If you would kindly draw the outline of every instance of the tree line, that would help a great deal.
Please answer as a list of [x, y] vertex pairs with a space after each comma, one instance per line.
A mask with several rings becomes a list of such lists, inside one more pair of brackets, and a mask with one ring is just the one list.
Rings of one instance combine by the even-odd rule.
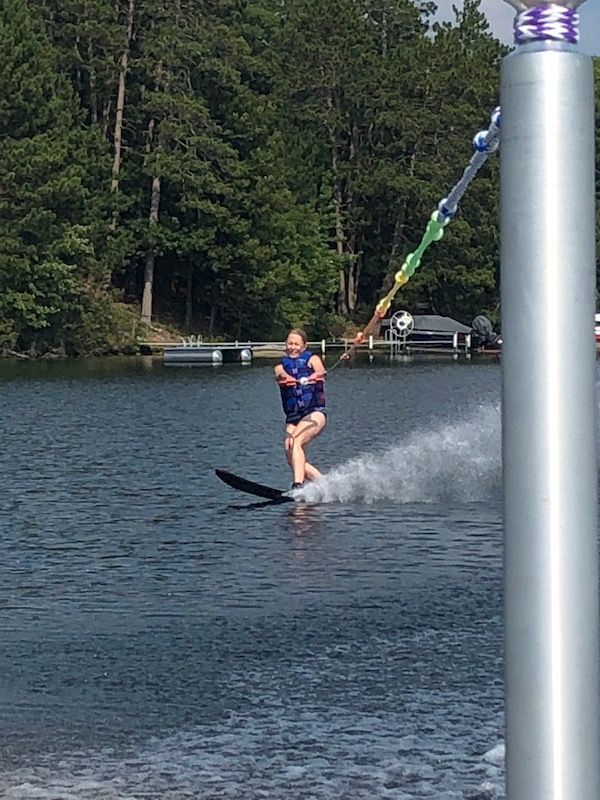
[[[215, 338], [281, 339], [290, 326], [302, 325], [316, 338], [340, 331], [351, 322], [362, 327], [406, 255], [418, 245], [431, 212], [460, 176], [473, 152], [472, 140], [498, 102], [500, 61], [508, 50], [491, 35], [477, 0], [466, 0], [453, 23], [432, 23], [435, 5], [425, 0], [44, 0], [3, 0], [0, 23], [3, 44], [0, 66], [0, 349], [32, 353], [92, 354], [121, 349], [136, 330], [131, 320], [171, 322], [181, 330]], [[467, 321], [480, 312], [497, 321], [499, 283], [498, 160], [492, 156], [473, 182], [443, 240], [427, 251], [423, 264], [398, 297], [408, 309], [420, 304]]]

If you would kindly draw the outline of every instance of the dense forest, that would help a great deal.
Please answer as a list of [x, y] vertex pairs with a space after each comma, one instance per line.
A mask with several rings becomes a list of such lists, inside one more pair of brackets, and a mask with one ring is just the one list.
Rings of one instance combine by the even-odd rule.
[[[290, 325], [302, 325], [316, 338], [366, 323], [404, 257], [418, 245], [432, 211], [461, 176], [473, 152], [473, 134], [489, 126], [490, 111], [498, 104], [500, 60], [508, 50], [491, 35], [477, 0], [466, 0], [453, 23], [432, 23], [436, 4], [426, 0], [140, 0], [3, 0], [0, 24], [2, 36], [0, 122], [0, 351], [34, 354], [57, 353], [81, 355], [123, 351], [156, 321], [206, 338], [281, 339]], [[423, 264], [397, 298], [403, 308], [426, 307], [468, 322], [480, 312], [498, 322], [498, 159], [491, 156], [472, 183], [443, 239], [427, 252]]]

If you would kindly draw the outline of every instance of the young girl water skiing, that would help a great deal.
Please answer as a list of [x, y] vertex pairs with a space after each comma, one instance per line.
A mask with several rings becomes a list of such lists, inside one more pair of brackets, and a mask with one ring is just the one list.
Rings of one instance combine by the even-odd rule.
[[306, 348], [307, 340], [306, 334], [302, 329], [294, 328], [289, 333], [286, 340], [286, 354], [282, 360], [275, 368], [275, 378], [280, 388], [283, 409], [286, 416], [286, 427], [284, 443], [286, 458], [293, 472], [293, 489], [301, 488], [306, 480], [313, 480], [321, 475], [317, 468], [307, 461], [305, 450], [310, 441], [316, 437], [325, 427], [327, 422], [324, 383], [326, 371], [321, 358]]

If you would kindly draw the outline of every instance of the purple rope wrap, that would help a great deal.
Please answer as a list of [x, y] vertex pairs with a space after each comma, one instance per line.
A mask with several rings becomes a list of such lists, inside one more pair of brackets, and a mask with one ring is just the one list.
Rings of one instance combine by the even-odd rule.
[[522, 44], [533, 41], [547, 40], [560, 41], [577, 44], [579, 39], [579, 15], [575, 9], [551, 4], [546, 4], [527, 9], [517, 14], [513, 23], [515, 44]]

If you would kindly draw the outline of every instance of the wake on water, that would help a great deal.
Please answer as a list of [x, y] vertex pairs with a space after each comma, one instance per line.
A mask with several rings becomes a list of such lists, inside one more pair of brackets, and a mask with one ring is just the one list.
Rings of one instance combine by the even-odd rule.
[[501, 420], [500, 405], [480, 405], [461, 420], [428, 430], [415, 431], [403, 442], [395, 444], [385, 450], [353, 458], [302, 489], [299, 497], [308, 502], [341, 502], [360, 501], [368, 503], [384, 500], [406, 503], [411, 502], [475, 502], [487, 500], [499, 489], [501, 480]]
[[[405, 691], [400, 704], [386, 711], [327, 703], [313, 707], [293, 697], [283, 702], [283, 689], [297, 685], [317, 686], [329, 669], [332, 681], [349, 680], [348, 697], [356, 696], [355, 680], [375, 670], [370, 639], [363, 646], [352, 638], [347, 645], [352, 650], [346, 668], [351, 679], [340, 677], [344, 662], [335, 654], [312, 653], [305, 660], [264, 662], [263, 672], [243, 670], [227, 680], [240, 685], [240, 696], [248, 696], [248, 707], [228, 718], [129, 747], [43, 754], [13, 770], [0, 770], [0, 795], [11, 800], [120, 800], [145, 797], [178, 800], [190, 797], [244, 799], [253, 797], [369, 800], [374, 797], [412, 800], [427, 797], [497, 800], [503, 796], [504, 745], [494, 743], [502, 726], [498, 711], [489, 712], [487, 683], [470, 694], [466, 711], [464, 695], [443, 686]], [[308, 502], [376, 502], [381, 500], [399, 503], [484, 502], [500, 490], [500, 406], [482, 405], [459, 420], [415, 432], [387, 448], [346, 461], [300, 493]], [[409, 630], [406, 641], [392, 633], [378, 636], [379, 656], [387, 646], [388, 655], [376, 669], [392, 669], [395, 654], [420, 647]], [[479, 646], [481, 631], [478, 627], [458, 631], [467, 653]], [[429, 638], [443, 635], [433, 629], [418, 632], [424, 657], [430, 650]], [[473, 758], [472, 728], [478, 728], [478, 740], [490, 745]], [[461, 790], [467, 774], [475, 788], [466, 793]]]

